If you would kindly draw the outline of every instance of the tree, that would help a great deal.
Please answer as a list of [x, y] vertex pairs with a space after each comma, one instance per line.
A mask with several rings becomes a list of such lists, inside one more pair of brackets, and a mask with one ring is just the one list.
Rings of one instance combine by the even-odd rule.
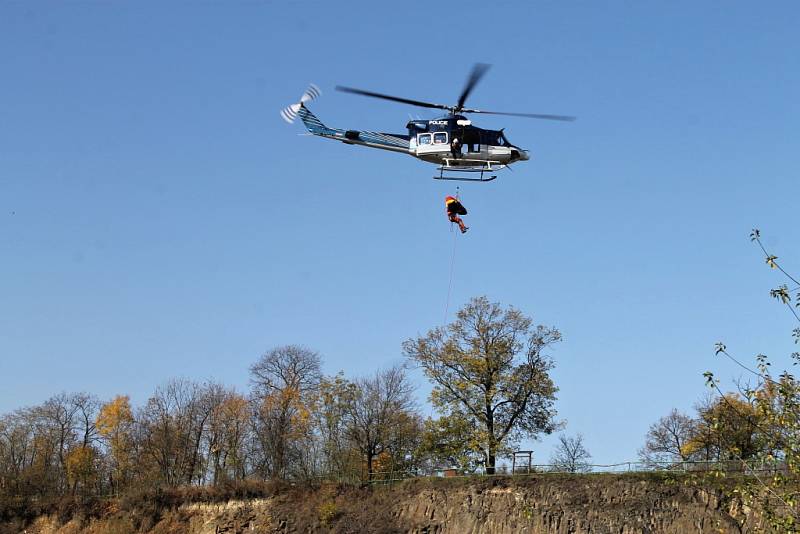
[[559, 436], [559, 442], [550, 459], [550, 462], [554, 470], [574, 473], [591, 471], [591, 466], [589, 462], [591, 455], [584, 445], [582, 435], [578, 434], [573, 437], [562, 435]]
[[267, 352], [250, 368], [253, 391], [256, 435], [262, 455], [261, 471], [274, 478], [285, 478], [291, 463], [304, 456], [303, 451], [311, 437], [311, 406], [318, 391], [322, 376], [319, 354], [302, 346], [290, 345], [275, 348]]
[[65, 462], [67, 478], [71, 486], [74, 495], [80, 486], [83, 492], [88, 492], [92, 484], [96, 481], [97, 471], [95, 467], [97, 452], [92, 446], [85, 446], [81, 444], [76, 446], [67, 452], [65, 456]]
[[687, 442], [695, 435], [695, 420], [673, 408], [669, 414], [661, 418], [655, 423], [650, 426], [645, 439], [645, 443], [638, 453], [643, 462], [652, 463], [687, 461], [691, 458], [686, 446]]
[[111, 456], [110, 483], [113, 490], [118, 491], [126, 486], [130, 480], [135, 459], [134, 442], [133, 432], [135, 423], [129, 397], [118, 395], [111, 401], [102, 405], [96, 418], [95, 425], [99, 434], [106, 444]]
[[254, 364], [250, 367], [251, 383], [256, 390], [263, 394], [268, 394], [277, 390], [289, 388], [304, 392], [316, 390], [322, 377], [321, 372], [321, 360], [318, 353], [302, 346], [296, 345], [288, 345], [275, 348], [267, 352]]
[[186, 379], [176, 379], [157, 389], [137, 416], [137, 438], [142, 449], [140, 469], [148, 471], [144, 479], [154, 478], [153, 482], [160, 482], [170, 485], [189, 484], [202, 481], [203, 472], [200, 447], [206, 432], [213, 406], [208, 400], [207, 394], [208, 388]]
[[734, 461], [748, 460], [757, 456], [764, 446], [763, 436], [759, 430], [761, 415], [754, 405], [735, 393], [727, 393], [716, 398], [709, 398], [697, 405], [698, 417], [694, 424], [690, 437], [684, 444], [682, 452], [685, 457], [701, 460]]
[[407, 340], [403, 345], [405, 355], [422, 367], [426, 375], [435, 384], [430, 398], [437, 410], [447, 415], [464, 417], [472, 428], [484, 454], [487, 474], [494, 473], [497, 455], [507, 451], [522, 437], [535, 437], [541, 433], [549, 434], [556, 429], [554, 401], [557, 390], [548, 374], [554, 363], [543, 351], [562, 339], [557, 329], [538, 325], [534, 327], [531, 319], [512, 307], [504, 308], [482, 296], [473, 299], [457, 313], [457, 319], [449, 325], [431, 330], [426, 336]]
[[44, 498], [75, 490], [79, 484], [83, 490], [90, 480], [82, 475], [88, 474], [87, 467], [95, 471], [95, 462], [77, 462], [79, 456], [88, 457], [85, 453], [76, 451], [83, 448], [92, 448], [97, 436], [93, 418], [98, 404], [94, 397], [85, 393], [61, 393], [50, 398], [41, 405], [18, 410], [11, 414], [0, 417], [0, 494], [9, 492], [16, 496]]
[[333, 377], [326, 377], [322, 379], [313, 412], [316, 431], [315, 439], [321, 464], [321, 474], [328, 475], [339, 475], [358, 471], [360, 462], [360, 452], [355, 449], [348, 436], [347, 419], [351, 397], [351, 385], [341, 372]]
[[413, 455], [419, 448], [422, 436], [423, 426], [423, 420], [412, 408], [400, 412], [396, 415], [386, 441], [386, 445], [383, 454], [389, 461], [390, 472], [409, 472], [417, 467], [417, 458]]
[[0, 489], [0, 493], [16, 496], [43, 496], [58, 491], [58, 466], [54, 440], [46, 435], [46, 427], [39, 422], [39, 407], [18, 410], [0, 418]]
[[674, 409], [667, 415], [651, 426], [647, 434], [645, 445], [638, 453], [643, 461], [657, 463], [691, 461], [739, 461], [756, 457], [765, 447], [765, 437], [763, 433], [763, 413], [757, 409], [755, 402], [748, 401], [737, 393], [728, 393], [715, 397], [707, 397], [696, 404], [697, 417], [693, 418]]
[[57, 490], [63, 492], [71, 484], [67, 478], [67, 465], [66, 461], [68, 452], [77, 445], [88, 447], [96, 438], [96, 430], [94, 426], [94, 415], [98, 403], [94, 397], [86, 393], [76, 393], [72, 394], [62, 393], [52, 397], [33, 410], [33, 414], [36, 420], [36, 432], [39, 446], [50, 450], [40, 453], [49, 456], [51, 452], [57, 457], [60, 468], [57, 473], [53, 473], [57, 482]]
[[456, 468], [463, 472], [473, 473], [484, 464], [485, 458], [480, 444], [476, 439], [476, 435], [468, 417], [460, 413], [453, 415], [445, 415], [436, 419], [430, 418], [425, 421], [418, 454], [421, 460], [428, 462], [429, 471], [447, 468]]
[[249, 434], [250, 412], [250, 406], [246, 398], [232, 390], [223, 389], [217, 392], [218, 398], [211, 415], [209, 429], [206, 435], [206, 446], [211, 480], [214, 485], [229, 480], [240, 480], [245, 478], [247, 466], [247, 456], [245, 443]]
[[381, 454], [387, 452], [397, 457], [416, 448], [414, 433], [419, 434], [420, 423], [417, 416], [413, 412], [413, 389], [400, 366], [377, 372], [373, 377], [359, 379], [349, 384], [345, 399], [345, 421], [346, 435], [363, 456], [367, 470], [367, 478], [371, 480], [374, 472], [373, 462]]

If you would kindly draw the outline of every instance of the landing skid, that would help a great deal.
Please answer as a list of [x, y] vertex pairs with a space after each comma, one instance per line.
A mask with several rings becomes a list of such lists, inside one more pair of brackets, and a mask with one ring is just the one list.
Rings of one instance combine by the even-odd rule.
[[494, 180], [498, 177], [496, 175], [492, 175], [485, 179], [482, 175], [480, 178], [470, 178], [454, 176], [434, 176], [433, 179], [438, 180], [456, 181], [473, 182], [489, 182]]
[[[462, 168], [442, 165], [438, 169], [441, 175], [432, 177], [437, 180], [461, 181], [480, 182], [489, 182], [495, 180], [498, 176], [491, 174], [497, 169], [493, 169], [490, 164], [479, 168]], [[471, 178], [463, 176], [453, 175], [445, 176], [444, 171], [460, 173], [480, 173], [480, 176], [476, 178]], [[484, 176], [488, 174], [488, 178]]]

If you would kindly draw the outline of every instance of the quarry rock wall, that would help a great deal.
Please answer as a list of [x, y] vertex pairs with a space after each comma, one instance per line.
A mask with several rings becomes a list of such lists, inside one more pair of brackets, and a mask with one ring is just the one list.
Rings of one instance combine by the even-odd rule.
[[174, 534], [266, 533], [287, 534], [311, 532], [441, 534], [501, 534], [524, 533], [573, 534], [641, 534], [738, 533], [756, 531], [758, 516], [718, 489], [707, 489], [686, 481], [654, 480], [602, 476], [546, 477], [511, 479], [413, 481], [389, 487], [364, 487], [324, 486], [313, 488], [293, 488], [265, 498], [214, 503], [189, 503], [156, 512], [143, 513], [111, 507], [98, 517], [73, 519], [61, 524], [52, 516], [41, 517], [25, 527], [26, 534]]

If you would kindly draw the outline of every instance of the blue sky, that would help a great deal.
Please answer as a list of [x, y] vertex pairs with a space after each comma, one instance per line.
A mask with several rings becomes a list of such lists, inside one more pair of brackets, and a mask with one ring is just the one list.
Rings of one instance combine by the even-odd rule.
[[[718, 339], [744, 359], [766, 352], [778, 367], [789, 365], [791, 318], [767, 293], [781, 281], [747, 239], [751, 227], [761, 227], [766, 243], [786, 266], [800, 270], [797, 169], [800, 74], [796, 51], [797, 3], [777, 1], [761, 7], [747, 2], [464, 2], [453, 3], [303, 2], [201, 3], [2, 3], [0, 11], [0, 413], [42, 401], [60, 390], [129, 395], [139, 404], [168, 377], [212, 378], [246, 389], [248, 365], [276, 344], [302, 343], [321, 352], [327, 372], [358, 376], [401, 361], [401, 342], [443, 322], [453, 237], [443, 212], [443, 198], [455, 185], [431, 180], [434, 167], [405, 156], [299, 136], [303, 128], [281, 122], [278, 112], [314, 81], [324, 94], [310, 106], [325, 123], [339, 127], [401, 132], [410, 115], [431, 118], [429, 111], [335, 92], [337, 83], [434, 102], [454, 102], [474, 61], [494, 64], [468, 101], [476, 108], [576, 115], [579, 121], [567, 124], [502, 117], [475, 117], [477, 125], [505, 129], [510, 141], [532, 151], [533, 158], [490, 183], [461, 185], [471, 231], [457, 238], [451, 311], [478, 294], [520, 308], [541, 323], [559, 327], [565, 340], [553, 350], [559, 409], [568, 433], [582, 432], [596, 462], [633, 460], [649, 425], [673, 407], [688, 410], [705, 393], [701, 373], [710, 368], [725, 380], [739, 376], [736, 368], [712, 355]], [[533, 445], [539, 460], [547, 460], [554, 438]], [[422, 406], [428, 385], [416, 372]]]

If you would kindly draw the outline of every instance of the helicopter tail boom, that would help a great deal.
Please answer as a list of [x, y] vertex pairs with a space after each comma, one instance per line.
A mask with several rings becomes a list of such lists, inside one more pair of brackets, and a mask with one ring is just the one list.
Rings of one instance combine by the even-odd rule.
[[359, 145], [409, 154], [409, 136], [402, 134], [390, 134], [378, 132], [350, 130], [328, 127], [305, 106], [306, 102], [311, 101], [321, 94], [320, 90], [312, 84], [303, 95], [299, 102], [286, 107], [280, 112], [282, 119], [291, 124], [299, 117], [308, 131], [313, 135], [335, 140], [352, 145]]

